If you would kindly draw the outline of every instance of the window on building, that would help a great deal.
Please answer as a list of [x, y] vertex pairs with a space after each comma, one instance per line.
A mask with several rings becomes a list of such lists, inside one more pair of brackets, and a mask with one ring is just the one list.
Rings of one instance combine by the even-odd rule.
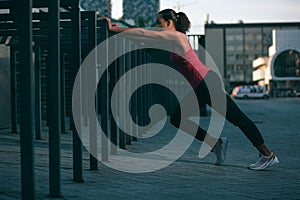
[[243, 35], [241, 34], [236, 34], [235, 36], [235, 40], [242, 41], [243, 39]]
[[262, 37], [263, 36], [259, 33], [260, 31], [258, 28], [257, 32], [253, 33], [249, 33], [245, 34], [245, 40], [248, 41], [261, 41]]
[[262, 41], [263, 47], [263, 51], [264, 55], [268, 55], [268, 49], [272, 44], [272, 30], [277, 28], [275, 27], [265, 27], [264, 29], [263, 27]]
[[255, 49], [258, 51], [261, 51], [263, 47], [262, 46], [261, 44], [257, 44]]
[[242, 65], [237, 65], [236, 68], [236, 70], [241, 71], [239, 70], [243, 70], [244, 66]]
[[232, 35], [227, 35], [226, 40], [229, 41], [233, 41], [234, 40], [234, 36]]
[[245, 36], [245, 40], [253, 40], [254, 39], [254, 35], [252, 34], [246, 34]]
[[243, 45], [236, 45], [235, 50], [238, 51], [242, 51], [243, 49]]
[[235, 60], [235, 55], [230, 54], [229, 53], [226, 57], [227, 62], [231, 62]]
[[245, 27], [244, 29], [245, 37], [245, 41], [252, 41], [261, 40], [261, 28], [259, 27], [253, 28]]
[[250, 60], [253, 61], [255, 57], [255, 55], [249, 54], [247, 54], [245, 58], [246, 60]]
[[227, 28], [226, 31], [226, 40], [229, 41], [242, 41], [243, 39], [243, 29], [241, 28]]
[[234, 49], [234, 45], [227, 45], [226, 48], [227, 51], [234, 51], [235, 47]]
[[253, 50], [252, 45], [250, 44], [245, 44], [245, 50], [248, 51]]
[[274, 66], [274, 70], [275, 76], [280, 77], [300, 77], [300, 54], [298, 51], [292, 50], [287, 50], [278, 55], [275, 59]]
[[242, 60], [243, 59], [243, 55], [239, 54], [234, 55], [236, 56], [236, 60]]
[[255, 39], [261, 41], [262, 39], [262, 35], [260, 34], [256, 34], [255, 37]]

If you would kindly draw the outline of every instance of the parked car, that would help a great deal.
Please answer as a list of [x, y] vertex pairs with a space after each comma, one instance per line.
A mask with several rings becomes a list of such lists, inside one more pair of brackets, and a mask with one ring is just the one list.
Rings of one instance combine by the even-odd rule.
[[231, 94], [233, 98], [244, 99], [252, 99], [257, 98], [266, 99], [270, 98], [268, 91], [265, 91], [265, 87], [256, 85], [245, 85], [243, 86], [238, 86], [233, 89], [232, 94]]

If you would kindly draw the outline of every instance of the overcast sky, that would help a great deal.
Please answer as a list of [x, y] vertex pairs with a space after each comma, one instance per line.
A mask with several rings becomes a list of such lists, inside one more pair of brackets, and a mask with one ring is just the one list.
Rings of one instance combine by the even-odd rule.
[[[176, 1], [170, 0], [160, 0], [160, 9], [170, 8], [177, 9], [179, 4], [180, 11], [185, 12], [192, 22], [192, 28], [190, 32], [192, 34], [204, 32], [203, 28], [206, 14], [209, 14], [209, 20], [218, 23], [234, 23], [241, 19], [244, 23], [251, 22], [300, 22], [300, 0], [227, 0], [180, 0]], [[112, 18], [120, 18], [122, 15], [122, 0], [112, 0]]]

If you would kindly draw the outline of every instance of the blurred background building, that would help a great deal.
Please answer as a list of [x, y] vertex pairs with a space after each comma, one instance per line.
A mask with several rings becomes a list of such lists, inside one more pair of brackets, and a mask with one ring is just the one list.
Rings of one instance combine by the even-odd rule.
[[253, 81], [257, 82], [257, 84], [265, 86], [270, 92], [271, 96], [276, 97], [289, 97], [296, 96], [300, 94], [300, 30], [273, 30], [272, 34], [273, 42], [272, 46], [269, 49], [269, 53], [268, 57], [260, 57], [253, 61]]
[[100, 16], [111, 17], [112, 10], [111, 1], [109, 0], [81, 0], [80, 2], [80, 6], [82, 10], [91, 11], [98, 11]]
[[253, 83], [252, 70], [253, 72], [252, 61], [260, 57], [268, 57], [269, 53], [269, 48], [272, 44], [272, 30], [300, 30], [300, 22], [284, 23], [244, 23], [240, 20], [238, 23], [232, 24], [223, 24], [207, 23], [205, 26], [206, 49], [218, 67], [223, 77], [226, 84], [226, 88], [229, 92], [234, 86], [244, 84], [249, 84]]
[[131, 25], [137, 26], [140, 27], [149, 27], [154, 25], [156, 21], [156, 15], [158, 11], [159, 13], [160, 1], [158, 0], [123, 0], [123, 14], [122, 19]]

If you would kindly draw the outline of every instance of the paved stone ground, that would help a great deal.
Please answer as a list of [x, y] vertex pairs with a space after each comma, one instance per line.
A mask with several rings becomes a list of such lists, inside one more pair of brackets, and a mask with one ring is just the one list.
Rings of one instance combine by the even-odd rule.
[[[62, 134], [62, 151], [61, 174], [63, 199], [84, 199], [88, 200], [101, 199], [204, 199], [300, 199], [300, 157], [298, 153], [300, 149], [300, 98], [292, 99], [246, 100], [236, 101], [239, 105], [257, 125], [262, 132], [269, 147], [276, 153], [280, 160], [280, 164], [265, 171], [249, 171], [246, 166], [257, 159], [257, 153], [240, 130], [226, 122], [223, 133], [230, 138], [227, 156], [224, 166], [214, 166], [215, 158], [212, 153], [203, 159], [198, 159], [198, 153], [201, 143], [195, 140], [188, 150], [178, 160], [167, 167], [154, 172], [138, 174], [125, 173], [111, 169], [101, 163], [98, 171], [89, 171], [89, 158], [88, 153], [84, 151], [83, 167], [84, 183], [76, 183], [72, 181], [72, 157], [71, 134]], [[2, 130], [0, 134], [0, 200], [21, 199], [19, 135], [9, 133]], [[47, 199], [49, 189], [48, 166], [48, 146], [47, 139], [35, 142], [35, 159], [36, 199]], [[129, 148], [133, 150], [143, 149], [156, 149], [164, 139], [169, 137], [174, 128], [169, 125], [163, 136], [155, 142], [154, 138], [133, 143]], [[207, 116], [203, 121], [204, 125], [210, 120]], [[46, 130], [43, 137], [46, 138]]]

